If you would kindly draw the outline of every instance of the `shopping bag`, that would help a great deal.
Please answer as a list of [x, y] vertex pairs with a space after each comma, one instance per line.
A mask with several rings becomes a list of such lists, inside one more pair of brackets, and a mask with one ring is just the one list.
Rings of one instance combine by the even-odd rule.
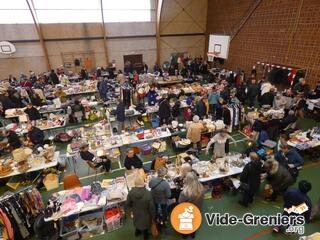
[[151, 222], [151, 233], [153, 237], [153, 238], [157, 238], [159, 235], [159, 231], [157, 227], [156, 223], [153, 219]]

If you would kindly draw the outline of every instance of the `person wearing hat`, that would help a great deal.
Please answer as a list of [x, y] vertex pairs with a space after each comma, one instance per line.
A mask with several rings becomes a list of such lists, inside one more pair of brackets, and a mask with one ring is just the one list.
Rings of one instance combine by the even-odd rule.
[[[308, 208], [309, 209], [302, 213], [305, 219], [306, 224], [307, 223], [311, 220], [312, 206], [313, 208], [312, 202], [310, 198], [307, 194], [312, 188], [312, 187], [311, 183], [305, 180], [301, 180], [298, 184], [298, 188], [290, 188], [285, 192], [283, 197], [284, 203], [284, 209], [289, 209], [293, 207], [296, 207], [302, 204], [305, 204]], [[273, 228], [274, 233], [275, 232], [285, 232], [285, 230], [287, 226], [277, 226]], [[289, 213], [285, 210], [283, 213], [283, 215], [289, 216], [293, 215], [297, 215], [297, 213]]]
[[167, 210], [168, 204], [167, 206], [168, 200], [171, 195], [171, 191], [169, 183], [165, 180], [165, 177], [167, 173], [167, 169], [164, 167], [162, 167], [157, 170], [157, 177], [154, 177], [150, 180], [149, 185], [153, 199], [155, 205], [157, 222], [162, 226], [166, 224], [167, 218]]
[[193, 118], [193, 122], [190, 125], [187, 132], [187, 137], [193, 144], [193, 148], [197, 149], [200, 154], [201, 148], [201, 132], [203, 131], [203, 127], [204, 128], [202, 123], [200, 123], [200, 119], [199, 116], [195, 115]]
[[106, 172], [110, 172], [111, 168], [111, 161], [105, 157], [97, 157], [92, 153], [89, 150], [89, 146], [87, 143], [83, 143], [80, 148], [80, 155], [83, 160], [90, 163], [87, 164], [91, 165], [91, 164], [95, 167], [93, 168], [98, 168], [102, 166]]
[[28, 102], [27, 107], [24, 111], [28, 116], [30, 121], [35, 121], [41, 119], [41, 117], [40, 112], [31, 104], [33, 103], [29, 103]]

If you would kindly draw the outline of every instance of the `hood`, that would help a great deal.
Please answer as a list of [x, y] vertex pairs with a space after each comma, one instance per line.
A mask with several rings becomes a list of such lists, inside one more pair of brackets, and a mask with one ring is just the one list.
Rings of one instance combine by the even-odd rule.
[[132, 198], [137, 200], [143, 198], [145, 195], [147, 191], [144, 187], [133, 187], [130, 192], [131, 192], [131, 194]]

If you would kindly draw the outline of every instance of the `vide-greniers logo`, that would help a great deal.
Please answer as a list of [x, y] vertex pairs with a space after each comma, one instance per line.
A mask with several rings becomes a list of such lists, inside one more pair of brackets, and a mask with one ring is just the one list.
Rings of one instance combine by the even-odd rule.
[[190, 234], [198, 230], [201, 224], [202, 220], [201, 212], [200, 211], [198, 207], [191, 203], [185, 202], [186, 203], [181, 203], [176, 206], [172, 211], [170, 220], [173, 227], [176, 231], [182, 234]]

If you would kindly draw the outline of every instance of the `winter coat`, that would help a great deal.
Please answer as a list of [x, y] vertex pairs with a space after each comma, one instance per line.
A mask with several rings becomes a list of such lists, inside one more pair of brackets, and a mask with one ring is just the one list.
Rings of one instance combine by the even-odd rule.
[[43, 131], [36, 127], [33, 127], [31, 131], [29, 133], [28, 131], [28, 136], [33, 144], [35, 145], [40, 144], [42, 144], [44, 140], [44, 135]]
[[170, 107], [169, 103], [167, 99], [164, 99], [160, 102], [159, 107], [159, 111], [158, 113], [160, 118], [169, 118], [170, 116]]
[[108, 84], [107, 80], [104, 80], [100, 82], [98, 90], [99, 90], [100, 96], [104, 99], [102, 100], [106, 100], [107, 96], [108, 88]]
[[270, 92], [266, 92], [268, 93], [263, 94], [261, 97], [260, 101], [261, 105], [268, 105], [273, 106], [274, 98], [274, 93]]
[[25, 109], [25, 111], [24, 111], [28, 116], [30, 121], [38, 120], [41, 119], [41, 116], [38, 110], [34, 107], [30, 108]]
[[167, 181], [158, 177], [154, 177], [156, 178], [152, 178], [149, 183], [149, 188], [151, 189], [151, 193], [155, 204], [167, 204], [167, 202], [171, 195], [171, 191], [170, 186]]
[[281, 150], [279, 151], [275, 154], [275, 158], [280, 164], [286, 168], [288, 168], [288, 164], [292, 164], [296, 167], [299, 167], [303, 165], [304, 161], [303, 159], [295, 148], [291, 148], [285, 155]]
[[2, 103], [3, 109], [4, 111], [8, 109], [16, 108], [15, 104], [14, 104], [8, 96], [0, 95], [0, 102]]
[[261, 181], [260, 179], [260, 175], [262, 172], [262, 165], [261, 161], [252, 161], [245, 165], [245, 166], [242, 173], [241, 174], [240, 179], [241, 183], [247, 184], [249, 188], [249, 191], [253, 193], [258, 191], [260, 186]]
[[282, 192], [284, 191], [294, 183], [294, 180], [288, 170], [277, 162], [276, 160], [267, 160], [271, 165], [271, 169], [268, 173], [267, 179], [271, 185], [273, 189], [273, 191], [278, 192]]
[[207, 111], [207, 109], [205, 103], [204, 104], [203, 100], [201, 100], [196, 104], [195, 109], [195, 114], [199, 116], [201, 119], [206, 115]]
[[151, 224], [151, 219], [155, 219], [155, 207], [152, 196], [150, 191], [149, 191], [143, 187], [133, 187], [129, 192], [129, 193], [127, 197], [127, 206], [132, 209], [133, 215], [133, 223], [135, 228], [139, 230], [148, 230]]
[[191, 124], [188, 129], [187, 133], [187, 137], [192, 143], [196, 143], [200, 141], [201, 139], [201, 133], [203, 129], [203, 124], [202, 124], [198, 122], [199, 123], [191, 123]]
[[60, 83], [59, 79], [56, 73], [50, 73], [49, 77], [49, 81], [51, 81], [54, 85], [55, 83], [55, 85]]
[[311, 216], [312, 208], [312, 202], [308, 195], [300, 191], [299, 189], [295, 188], [289, 188], [285, 193], [283, 197], [284, 199], [284, 208], [290, 208], [293, 206], [297, 206], [304, 203], [308, 206], [308, 210], [304, 213], [303, 214], [305, 218], [306, 221], [309, 221]]
[[247, 96], [249, 99], [253, 99], [258, 96], [259, 92], [259, 86], [256, 84], [249, 84], [247, 88]]
[[310, 90], [310, 88], [308, 84], [303, 85], [303, 87], [300, 83], [296, 83], [298, 84], [294, 85], [293, 90], [294, 95], [297, 95], [299, 93], [304, 93], [305, 96], [307, 96]]

